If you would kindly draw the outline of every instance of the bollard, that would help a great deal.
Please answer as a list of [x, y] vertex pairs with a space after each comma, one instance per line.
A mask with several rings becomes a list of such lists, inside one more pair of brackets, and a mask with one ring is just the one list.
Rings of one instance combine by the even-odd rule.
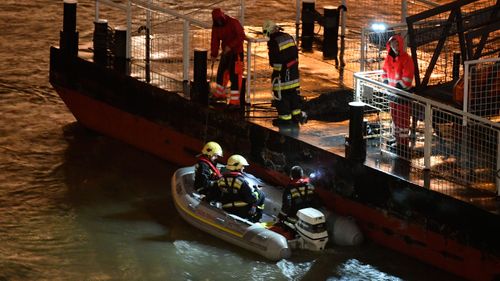
[[94, 22], [93, 44], [94, 54], [94, 61], [97, 63], [106, 64], [107, 59], [108, 47], [108, 21], [105, 19], [99, 19]]
[[64, 0], [63, 28], [60, 32], [60, 48], [63, 53], [68, 56], [78, 56], [78, 31], [76, 31], [76, 18], [77, 0]]
[[453, 53], [453, 57], [452, 74], [452, 78], [455, 82], [456, 81], [460, 78], [460, 72], [461, 58], [461, 54], [459, 53]]
[[356, 162], [363, 162], [366, 158], [366, 140], [364, 139], [365, 131], [366, 131], [365, 126], [366, 126], [363, 118], [364, 112], [365, 103], [356, 101], [349, 103], [349, 135], [347, 139], [346, 146], [346, 158]]
[[127, 40], [127, 30], [126, 26], [117, 26], [114, 30], [114, 43], [112, 48], [112, 52], [114, 59], [114, 69], [118, 72], [123, 73], [127, 75], [130, 73], [130, 69], [129, 64], [127, 60], [126, 48]]
[[338, 57], [337, 59], [338, 51], [338, 37], [339, 23], [340, 15], [339, 10], [331, 6], [325, 6], [324, 9], [324, 17], [323, 22], [324, 32], [323, 49], [322, 47], [323, 55], [324, 59], [335, 59], [338, 66]]
[[207, 55], [208, 51], [204, 49], [194, 49], [194, 59], [193, 82], [193, 91], [191, 91], [191, 99], [196, 102], [206, 105], [209, 103], [208, 97], [209, 87], [207, 80]]
[[302, 13], [301, 17], [302, 23], [301, 48], [306, 51], [312, 51], [312, 45], [314, 37], [315, 13], [315, 0], [303, 0], [302, 5]]

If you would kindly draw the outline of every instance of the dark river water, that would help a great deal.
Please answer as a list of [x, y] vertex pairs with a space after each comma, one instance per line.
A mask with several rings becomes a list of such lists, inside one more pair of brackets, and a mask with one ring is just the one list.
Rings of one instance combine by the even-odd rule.
[[[104, 136], [95, 133], [80, 127], [48, 82], [49, 47], [59, 43], [59, 31], [62, 26], [62, 0], [1, 0], [0, 5], [0, 177], [0, 280], [302, 280], [454, 280], [453, 276], [414, 260], [368, 242], [358, 247], [335, 247], [321, 254], [298, 253], [289, 260], [272, 262], [225, 243], [188, 225], [178, 216], [170, 196], [170, 178], [176, 166]], [[81, 0], [78, 5], [78, 24], [81, 38], [91, 38], [94, 0]], [[274, 10], [289, 5], [283, 1], [253, 1], [258, 3], [271, 2]]]

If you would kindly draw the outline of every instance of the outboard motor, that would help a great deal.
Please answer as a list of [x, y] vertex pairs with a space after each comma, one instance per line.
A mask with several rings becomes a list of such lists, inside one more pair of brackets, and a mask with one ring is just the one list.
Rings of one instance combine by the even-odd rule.
[[328, 241], [328, 235], [326, 227], [326, 220], [324, 214], [318, 210], [313, 208], [305, 208], [298, 211], [297, 214], [298, 219], [295, 224], [295, 228], [299, 237], [297, 243], [298, 248], [310, 250], [315, 251], [319, 251], [324, 250], [326, 245]]

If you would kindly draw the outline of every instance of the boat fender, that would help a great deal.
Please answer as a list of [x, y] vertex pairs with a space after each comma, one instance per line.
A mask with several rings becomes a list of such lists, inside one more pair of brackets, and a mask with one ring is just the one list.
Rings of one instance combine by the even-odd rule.
[[333, 241], [336, 245], [345, 246], [353, 246], [358, 245], [362, 243], [364, 239], [363, 235], [359, 228], [352, 218], [345, 217], [331, 213], [327, 220], [327, 228], [329, 235]]

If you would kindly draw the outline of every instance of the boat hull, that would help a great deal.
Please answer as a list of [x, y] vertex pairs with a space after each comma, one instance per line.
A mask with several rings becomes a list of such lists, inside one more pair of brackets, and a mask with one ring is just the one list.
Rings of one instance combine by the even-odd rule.
[[250, 222], [229, 214], [215, 207], [193, 195], [193, 191], [191, 187], [194, 181], [194, 166], [179, 169], [173, 174], [171, 185], [173, 200], [177, 210], [182, 217], [190, 224], [199, 229], [232, 244], [243, 248], [260, 255], [270, 260], [275, 261], [290, 257], [291, 251], [288, 245], [286, 238], [281, 235], [263, 227], [259, 224]]

